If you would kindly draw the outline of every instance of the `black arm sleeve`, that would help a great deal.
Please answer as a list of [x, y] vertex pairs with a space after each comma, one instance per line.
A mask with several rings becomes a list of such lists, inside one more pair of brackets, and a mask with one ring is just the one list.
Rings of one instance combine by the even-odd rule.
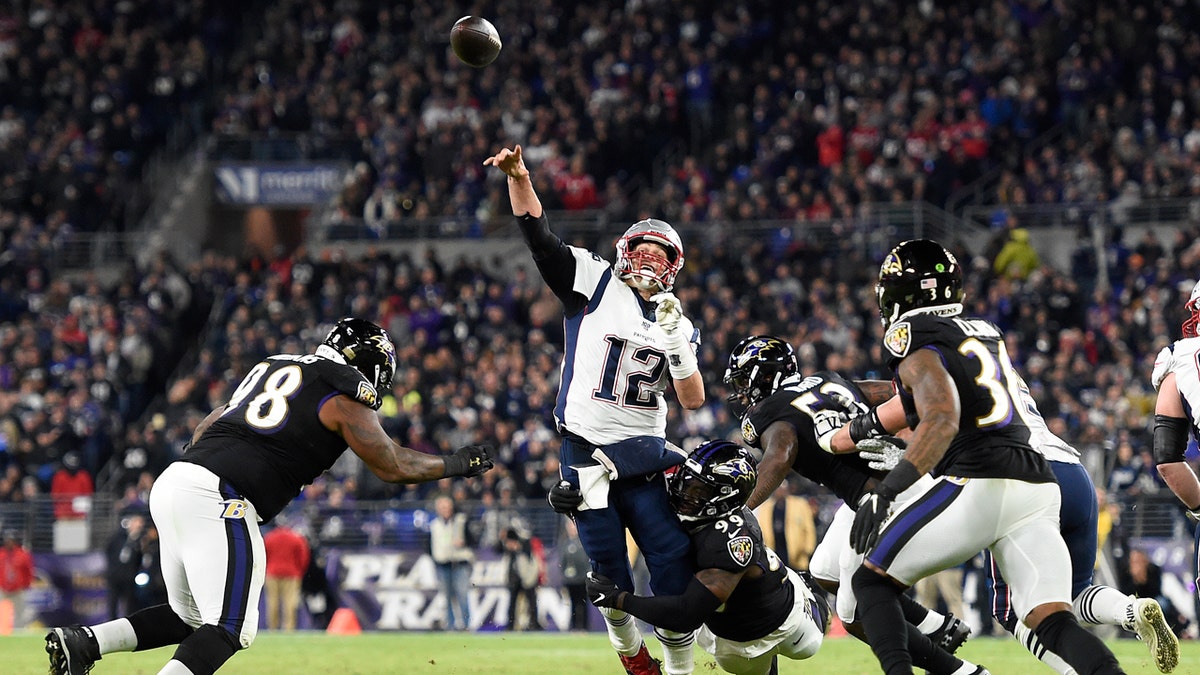
[[1156, 414], [1153, 432], [1153, 453], [1157, 464], [1163, 464], [1181, 462], [1185, 461], [1185, 453], [1188, 440], [1188, 424], [1187, 419]]
[[560, 299], [568, 316], [576, 315], [586, 304], [587, 298], [573, 290], [576, 266], [575, 258], [565, 243], [550, 230], [548, 220], [544, 213], [539, 218], [528, 215], [517, 216], [518, 224], [538, 270], [552, 292]]
[[722, 603], [699, 579], [693, 577], [683, 595], [643, 597], [627, 593], [622, 594], [621, 609], [657, 627], [678, 632], [691, 632], [698, 628]]

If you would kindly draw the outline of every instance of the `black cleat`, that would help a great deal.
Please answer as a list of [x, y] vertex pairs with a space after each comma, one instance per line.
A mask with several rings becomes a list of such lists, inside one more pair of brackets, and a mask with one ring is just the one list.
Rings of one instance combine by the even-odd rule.
[[95, 662], [101, 659], [98, 644], [90, 628], [76, 626], [52, 628], [46, 637], [46, 651], [49, 656], [50, 675], [85, 675], [90, 672]]
[[951, 614], [947, 614], [943, 625], [937, 630], [928, 636], [934, 644], [950, 654], [954, 654], [960, 646], [967, 641], [972, 631], [969, 625]]

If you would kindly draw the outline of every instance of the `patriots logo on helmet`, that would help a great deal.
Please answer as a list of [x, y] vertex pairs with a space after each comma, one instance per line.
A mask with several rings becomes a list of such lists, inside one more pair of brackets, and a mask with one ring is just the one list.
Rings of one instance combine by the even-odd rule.
[[902, 357], [906, 355], [909, 349], [911, 342], [911, 332], [909, 322], [899, 322], [890, 327], [884, 338], [884, 343], [887, 349], [894, 355], [898, 357]]
[[753, 542], [751, 538], [745, 535], [734, 538], [728, 542], [728, 549], [731, 556], [735, 562], [742, 566], [747, 565], [750, 561], [753, 554]]
[[755, 472], [753, 468], [747, 460], [741, 457], [737, 457], [712, 467], [712, 474], [730, 477], [735, 483], [744, 480], [754, 480]]

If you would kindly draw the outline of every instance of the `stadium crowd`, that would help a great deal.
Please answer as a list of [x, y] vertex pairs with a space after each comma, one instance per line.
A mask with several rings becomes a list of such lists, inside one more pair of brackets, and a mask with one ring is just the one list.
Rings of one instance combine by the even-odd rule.
[[[333, 321], [345, 315], [373, 317], [392, 333], [401, 365], [382, 410], [386, 428], [410, 447], [435, 454], [481, 438], [498, 442], [499, 467], [478, 481], [454, 483], [455, 497], [479, 502], [480, 545], [499, 546], [522, 505], [540, 504], [559, 471], [551, 417], [562, 338], [559, 305], [535, 275], [485, 258], [442, 260], [430, 251], [348, 258], [335, 253], [268, 261], [209, 254], [185, 263], [164, 257], [111, 278], [60, 275], [54, 263], [71, 232], [123, 230], [147, 208], [140, 172], [173, 134], [212, 131], [220, 140], [307, 137], [349, 140], [347, 157], [362, 162], [339, 199], [343, 217], [371, 221], [441, 216], [480, 222], [506, 220], [503, 190], [478, 164], [504, 141], [521, 141], [548, 210], [603, 210], [617, 222], [652, 213], [679, 226], [689, 253], [679, 295], [705, 336], [699, 358], [710, 398], [703, 410], [672, 414], [668, 435], [686, 445], [711, 436], [738, 438], [738, 424], [725, 409], [721, 376], [729, 349], [746, 334], [772, 332], [796, 344], [804, 371], [829, 368], [864, 377], [886, 377], [871, 286], [878, 260], [851, 240], [823, 245], [702, 230], [695, 222], [757, 219], [828, 220], [861, 213], [873, 204], [918, 199], [944, 205], [954, 191], [994, 168], [1001, 171], [994, 201], [1009, 204], [1200, 196], [1200, 31], [1176, 3], [1116, 1], [1076, 7], [1054, 2], [814, 3], [766, 22], [762, 6], [746, 2], [705, 16], [688, 3], [593, 2], [550, 11], [552, 2], [499, 2], [494, 19], [506, 44], [500, 62], [480, 72], [453, 63], [444, 36], [456, 9], [431, 2], [391, 8], [316, 0], [248, 1], [246, 28], [215, 3], [174, 4], [137, 0], [104, 5], [69, 0], [0, 11], [0, 335], [0, 507], [57, 495], [61, 504], [38, 519], [78, 518], [74, 497], [99, 489], [118, 494], [121, 513], [142, 513], [155, 475], [178, 454], [196, 424], [266, 353], [309, 353]], [[1033, 265], [1019, 276], [991, 272], [1007, 229], [985, 251], [958, 250], [971, 263], [969, 309], [1000, 324], [1053, 431], [1106, 459], [1097, 479], [1115, 505], [1164, 489], [1148, 456], [1153, 393], [1148, 380], [1154, 353], [1176, 335], [1183, 286], [1200, 277], [1200, 229], [1193, 225], [1167, 241], [1110, 239], [1101, 258], [1082, 236], [1070, 270]], [[447, 485], [391, 487], [348, 460], [306, 491], [300, 506], [329, 512], [315, 535], [325, 545], [382, 537], [387, 523], [361, 521], [352, 506], [357, 499], [422, 504]], [[287, 159], [289, 144], [247, 144], [254, 159]]]

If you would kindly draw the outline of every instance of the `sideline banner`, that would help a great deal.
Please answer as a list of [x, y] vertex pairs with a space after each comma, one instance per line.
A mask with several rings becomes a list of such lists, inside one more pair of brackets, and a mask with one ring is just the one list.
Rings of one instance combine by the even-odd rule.
[[[351, 551], [332, 549], [328, 555], [327, 575], [336, 588], [342, 605], [354, 609], [364, 630], [434, 630], [440, 628], [445, 616], [445, 599], [439, 588], [435, 566], [430, 556], [422, 552], [378, 549]], [[508, 621], [509, 593], [507, 586], [507, 571], [498, 553], [488, 550], [476, 550], [477, 558], [472, 568], [469, 606], [471, 630], [503, 630]], [[563, 631], [569, 628], [570, 609], [566, 591], [561, 589], [556, 550], [549, 546], [545, 551], [548, 581], [536, 591], [538, 622], [548, 631]], [[598, 610], [590, 608], [592, 626], [599, 625], [600, 617]]]

